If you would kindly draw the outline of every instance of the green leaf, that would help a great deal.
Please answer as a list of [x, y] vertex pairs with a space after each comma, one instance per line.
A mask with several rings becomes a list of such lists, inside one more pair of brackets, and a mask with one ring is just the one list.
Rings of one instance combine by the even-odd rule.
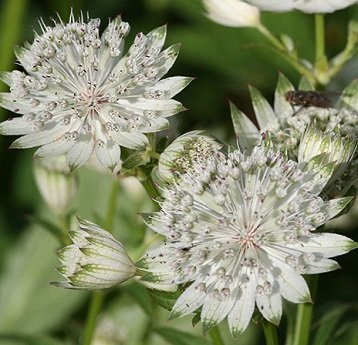
[[312, 345], [327, 345], [335, 331], [337, 330], [337, 326], [340, 321], [349, 308], [348, 306], [340, 306], [335, 308], [329, 313], [327, 313], [318, 321], [319, 327], [315, 335]]
[[249, 89], [255, 113], [260, 129], [270, 129], [275, 128], [278, 124], [277, 125], [278, 120], [276, 115], [272, 108], [268, 102], [255, 87], [250, 86]]
[[20, 329], [23, 334], [32, 335], [62, 326], [66, 319], [80, 306], [87, 294], [83, 292], [66, 290], [53, 287], [48, 283], [61, 278], [53, 268], [58, 266], [58, 261], [54, 253], [58, 247], [56, 239], [50, 234], [34, 226], [22, 236], [7, 258], [0, 280], [0, 304], [1, 308], [0, 319], [0, 333], [18, 333]]
[[64, 345], [63, 341], [58, 340], [48, 337], [37, 335], [33, 336], [14, 334], [0, 334], [0, 341], [2, 345], [8, 345], [6, 344], [16, 345]]
[[126, 293], [132, 297], [142, 308], [145, 312], [150, 318], [153, 316], [153, 300], [147, 288], [146, 288], [142, 285], [135, 282], [129, 285], [122, 287], [122, 291]]
[[179, 290], [171, 292], [170, 291], [154, 290], [150, 290], [150, 293], [156, 302], [158, 304], [164, 308], [170, 311], [171, 311], [176, 301], [181, 294], [182, 292]]
[[260, 137], [260, 132], [249, 118], [242, 112], [232, 103], [230, 101], [230, 106], [231, 116], [235, 133], [238, 138], [239, 144], [241, 151], [246, 149], [250, 151], [259, 141]]
[[154, 331], [171, 344], [176, 345], [210, 345], [211, 343], [210, 341], [204, 338], [184, 332], [172, 328], [166, 327], [161, 327], [157, 328], [154, 328]]

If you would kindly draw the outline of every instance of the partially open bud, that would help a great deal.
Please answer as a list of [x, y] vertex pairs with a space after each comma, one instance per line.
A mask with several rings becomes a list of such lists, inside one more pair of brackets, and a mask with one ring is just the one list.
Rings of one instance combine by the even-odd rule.
[[201, 131], [191, 131], [179, 137], [170, 144], [160, 156], [158, 167], [160, 177], [166, 181], [174, 181], [179, 174], [188, 173], [193, 173], [194, 175], [196, 169], [201, 166], [206, 168], [211, 158], [221, 149], [221, 145], [212, 138], [201, 134]]
[[136, 271], [135, 265], [128, 255], [126, 250], [121, 243], [116, 240], [112, 235], [95, 224], [83, 219], [78, 218], [78, 223], [79, 227], [75, 230], [68, 232], [74, 244], [63, 248], [58, 251], [58, 256], [62, 264], [57, 270], [66, 280], [62, 282], [54, 282], [53, 285], [64, 288], [93, 290], [98, 289], [110, 288], [134, 276]]
[[34, 159], [34, 175], [39, 190], [43, 198], [52, 211], [56, 214], [64, 214], [68, 208], [76, 193], [78, 185], [77, 180], [77, 176], [73, 173], [71, 173], [63, 155], [49, 159]]
[[236, 27], [253, 27], [257, 26], [260, 22], [260, 12], [258, 8], [254, 6], [248, 4], [242, 1], [236, 0], [203, 0], [204, 5], [207, 11], [207, 16], [213, 21], [217, 23], [225, 26]]
[[348, 137], [342, 137], [338, 132], [332, 131], [326, 131], [324, 132], [316, 128], [311, 124], [307, 129], [302, 138], [299, 146], [298, 159], [299, 162], [307, 162], [317, 155], [326, 154], [326, 162], [335, 162], [338, 166], [349, 162], [354, 154], [356, 147], [356, 142]]

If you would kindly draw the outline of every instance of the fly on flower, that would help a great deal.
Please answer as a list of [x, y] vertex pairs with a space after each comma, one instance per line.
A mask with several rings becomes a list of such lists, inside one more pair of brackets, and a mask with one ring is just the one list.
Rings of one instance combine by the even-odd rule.
[[300, 90], [296, 91], [289, 91], [284, 94], [285, 98], [290, 104], [296, 106], [300, 106], [298, 105], [305, 107], [311, 106], [323, 108], [327, 108], [330, 107], [331, 103], [329, 99], [321, 92], [315, 91], [305, 91]]
[[124, 54], [124, 40], [130, 29], [129, 25], [118, 17], [110, 21], [105, 31], [100, 35], [100, 20], [80, 17], [77, 21], [71, 12], [69, 23], [65, 23], [59, 18], [51, 27], [40, 21], [41, 33], [36, 33], [34, 41], [17, 50], [16, 55], [25, 72], [17, 71], [1, 73], [0, 77], [10, 88], [10, 93], [0, 93], [0, 106], [22, 115], [4, 122], [0, 124], [0, 133], [7, 135], [23, 135], [10, 146], [16, 148], [40, 147], [35, 153], [36, 157], [46, 158], [65, 154], [69, 166], [74, 169], [86, 163], [93, 154], [103, 166], [114, 172], [120, 168], [120, 145], [134, 150], [145, 148], [148, 142], [145, 133], [156, 132], [168, 127], [169, 123], [166, 118], [184, 110], [183, 106], [172, 98], [190, 82], [192, 78], [180, 77], [172, 77], [161, 80], [171, 67], [176, 59], [179, 49], [179, 45], [174, 45], [162, 51], [166, 35], [166, 27], [162, 26], [147, 34], [139, 33], [126, 54]]

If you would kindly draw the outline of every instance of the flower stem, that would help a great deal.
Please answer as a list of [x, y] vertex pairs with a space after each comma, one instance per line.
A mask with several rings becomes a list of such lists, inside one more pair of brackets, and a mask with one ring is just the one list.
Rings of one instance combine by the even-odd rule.
[[273, 324], [264, 319], [261, 323], [262, 323], [262, 325], [265, 337], [266, 343], [266, 345], [279, 345], [277, 331], [277, 327]]
[[[83, 345], [91, 345], [92, 340], [96, 325], [96, 321], [105, 297], [104, 293], [100, 291], [96, 291], [92, 293], [90, 302], [90, 306], [87, 315], [83, 339]], [[106, 230], [112, 234], [114, 226], [116, 212], [117, 200], [118, 182], [116, 179], [113, 183], [108, 202], [106, 220]]]
[[329, 78], [327, 74], [328, 70], [328, 65], [327, 58], [325, 54], [325, 34], [324, 15], [317, 13], [315, 16], [315, 72], [317, 80], [322, 84], [326, 84], [329, 80]]
[[92, 294], [91, 299], [90, 306], [88, 311], [82, 344], [85, 345], [91, 345], [92, 339], [94, 332], [95, 329], [97, 316], [101, 308], [104, 298], [104, 294], [101, 292], [97, 291]]
[[[310, 333], [310, 327], [313, 314], [313, 303], [303, 303], [298, 306], [297, 311], [293, 345], [308, 345]], [[311, 294], [313, 301], [315, 298], [317, 289], [318, 281], [318, 275], [308, 276], [308, 284], [310, 288]]]
[[159, 206], [157, 202], [155, 202], [155, 199], [161, 196], [152, 178], [150, 173], [149, 173], [144, 176], [142, 176], [139, 180], [143, 186], [146, 191], [148, 195], [152, 200], [156, 210], [160, 209], [159, 208]]
[[212, 341], [213, 345], [224, 345], [224, 342], [222, 337], [218, 326], [216, 326], [211, 328], [209, 333]]
[[302, 64], [299, 60], [295, 52], [293, 51], [289, 51], [280, 40], [275, 37], [264, 25], [261, 24], [256, 27], [262, 35], [271, 42], [272, 45], [282, 58], [283, 58], [290, 63], [292, 67], [296, 69], [299, 73], [307, 78], [311, 83], [316, 84], [316, 79], [312, 71]]

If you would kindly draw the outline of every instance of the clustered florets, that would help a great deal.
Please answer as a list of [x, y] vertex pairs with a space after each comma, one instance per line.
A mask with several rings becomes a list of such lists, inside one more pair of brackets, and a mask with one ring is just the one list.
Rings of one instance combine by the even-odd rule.
[[[184, 292], [173, 307], [172, 316], [186, 315], [201, 307], [201, 319], [206, 330], [227, 317], [232, 332], [235, 336], [246, 328], [256, 305], [265, 318], [274, 323], [279, 321], [282, 311], [281, 295], [286, 299], [296, 303], [310, 301], [310, 294], [302, 275], [329, 271], [337, 268], [337, 262], [327, 259], [349, 250], [349, 240], [339, 235], [315, 233], [316, 228], [340, 212], [352, 198], [343, 198], [324, 202], [319, 195], [334, 170], [333, 162], [308, 170], [306, 165], [287, 160], [279, 153], [275, 153], [262, 146], [257, 146], [249, 157], [237, 150], [229, 153], [227, 157], [221, 154], [215, 156], [208, 165], [205, 174], [182, 174], [180, 180], [165, 191], [160, 213], [153, 214], [148, 223], [152, 230], [166, 236], [166, 244], [148, 253], [137, 265], [144, 273], [142, 279], [161, 284], [181, 284], [192, 283]], [[337, 246], [333, 251], [331, 245]]]
[[174, 63], [178, 53], [178, 44], [161, 51], [165, 40], [166, 30], [165, 26], [155, 29], [146, 35], [138, 33], [127, 54], [123, 56], [124, 40], [129, 31], [129, 25], [118, 17], [111, 21], [101, 37], [99, 33], [100, 19], [91, 19], [86, 22], [82, 17], [77, 22], [71, 13], [70, 23], [54, 22], [54, 27], [47, 26], [41, 21], [42, 34], [36, 34], [34, 42], [17, 51], [17, 56], [26, 73], [15, 71], [1, 74], [1, 79], [10, 86], [10, 93], [5, 93], [0, 96], [0, 105], [24, 116], [3, 122], [0, 126], [1, 134], [24, 135], [13, 143], [12, 147], [21, 148], [41, 146], [34, 155], [44, 158], [66, 153], [68, 165], [73, 169], [83, 164], [94, 154], [103, 166], [113, 171], [120, 169], [120, 146], [136, 149], [145, 148], [149, 140], [143, 133], [155, 132], [168, 127], [167, 117], [183, 110], [182, 104], [170, 99], [185, 87], [192, 79], [181, 77], [172, 77], [160, 81]]

